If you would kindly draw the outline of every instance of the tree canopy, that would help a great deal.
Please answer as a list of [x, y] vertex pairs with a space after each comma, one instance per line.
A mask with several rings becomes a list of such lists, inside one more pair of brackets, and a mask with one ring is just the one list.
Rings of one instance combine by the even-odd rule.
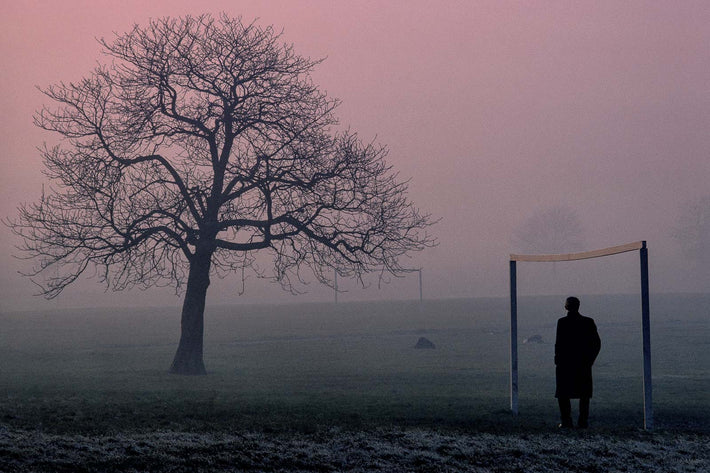
[[584, 247], [584, 229], [575, 211], [565, 206], [553, 206], [532, 214], [515, 231], [512, 236], [512, 244], [516, 251], [532, 253], [560, 253], [578, 251]]
[[[95, 268], [103, 282], [116, 291], [136, 286], [170, 285], [187, 292], [183, 312], [184, 329], [186, 307], [198, 292], [206, 292], [210, 276], [221, 276], [253, 267], [256, 253], [268, 252], [274, 268], [267, 275], [290, 289], [306, 268], [321, 282], [329, 283], [333, 267], [343, 276], [358, 276], [372, 270], [401, 271], [400, 257], [436, 243], [426, 230], [432, 223], [430, 215], [421, 213], [407, 197], [407, 182], [400, 179], [385, 159], [386, 147], [363, 141], [349, 129], [339, 129], [334, 112], [339, 102], [318, 88], [309, 75], [321, 61], [298, 56], [273, 28], [244, 23], [238, 18], [205, 16], [157, 19], [101, 43], [107, 62], [78, 82], [60, 83], [41, 90], [55, 105], [41, 109], [35, 117], [36, 126], [60, 134], [61, 143], [40, 150], [52, 185], [36, 203], [22, 206], [10, 226], [24, 240], [23, 252], [37, 263], [29, 275], [41, 285], [44, 296], [54, 297], [89, 268]], [[202, 313], [204, 296], [192, 310]]]

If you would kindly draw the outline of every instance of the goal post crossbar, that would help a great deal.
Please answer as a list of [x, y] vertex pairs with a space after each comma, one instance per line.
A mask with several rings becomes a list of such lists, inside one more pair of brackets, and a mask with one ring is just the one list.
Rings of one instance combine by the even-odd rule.
[[530, 255], [510, 254], [509, 266], [510, 274], [510, 398], [511, 411], [514, 415], [518, 415], [518, 362], [517, 323], [517, 262], [549, 262], [572, 261], [608, 256], [633, 251], [639, 251], [640, 259], [640, 268], [642, 323], [643, 377], [644, 399], [644, 429], [653, 430], [652, 390], [649, 301], [648, 262], [648, 253], [646, 241], [638, 241], [622, 245], [587, 252], [551, 255]]
[[640, 241], [592, 251], [578, 253], [558, 254], [525, 255], [521, 254], [510, 254], [510, 261], [533, 262], [548, 262], [571, 261], [601, 257], [633, 251], [642, 249], [645, 245], [645, 241]]

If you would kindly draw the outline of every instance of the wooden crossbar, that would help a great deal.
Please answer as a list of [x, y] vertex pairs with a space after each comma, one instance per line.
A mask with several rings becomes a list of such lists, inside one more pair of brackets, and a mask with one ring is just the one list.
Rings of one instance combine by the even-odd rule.
[[645, 241], [635, 242], [603, 249], [579, 253], [559, 254], [528, 255], [514, 254], [510, 254], [510, 261], [543, 262], [549, 262], [570, 261], [594, 258], [612, 255], [627, 252], [639, 250], [645, 247]]

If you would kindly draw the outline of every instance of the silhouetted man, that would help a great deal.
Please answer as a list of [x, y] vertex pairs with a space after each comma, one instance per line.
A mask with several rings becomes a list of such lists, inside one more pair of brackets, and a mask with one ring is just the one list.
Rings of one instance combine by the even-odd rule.
[[594, 320], [579, 313], [580, 301], [575, 297], [568, 297], [565, 303], [565, 308], [568, 312], [567, 316], [558, 320], [555, 347], [556, 383], [556, 391], [555, 396], [558, 400], [561, 417], [560, 427], [569, 428], [573, 427], [571, 412], [571, 404], [570, 399], [579, 399], [579, 409], [578, 428], [588, 428], [589, 404], [593, 392], [592, 373], [592, 366], [601, 348], [601, 343]]

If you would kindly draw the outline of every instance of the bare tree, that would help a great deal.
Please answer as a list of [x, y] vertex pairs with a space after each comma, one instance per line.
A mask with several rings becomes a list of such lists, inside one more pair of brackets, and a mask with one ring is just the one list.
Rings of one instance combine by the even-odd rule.
[[113, 290], [171, 284], [184, 293], [180, 341], [170, 372], [185, 374], [203, 374], [203, 315], [210, 278], [252, 267], [256, 252], [268, 252], [274, 263], [270, 276], [288, 289], [300, 281], [306, 268], [320, 281], [328, 284], [333, 267], [341, 276], [359, 276], [376, 268], [396, 274], [401, 269], [399, 257], [435, 244], [425, 229], [432, 223], [429, 215], [420, 213], [406, 197], [407, 187], [385, 162], [386, 148], [362, 142], [353, 132], [332, 130], [337, 123], [333, 113], [338, 103], [312, 84], [309, 73], [320, 61], [298, 56], [271, 27], [264, 28], [222, 15], [218, 18], [207, 16], [155, 20], [101, 44], [110, 61], [77, 83], [60, 83], [42, 91], [57, 104], [56, 108], [43, 108], [35, 117], [38, 127], [61, 134], [61, 144], [41, 150], [48, 173], [55, 187], [43, 193], [38, 203], [21, 206], [18, 219], [7, 223], [23, 238], [25, 255], [38, 263], [28, 275], [36, 278], [45, 296], [52, 299], [89, 268], [97, 269], [101, 280]]
[[530, 216], [514, 233], [512, 239], [513, 247], [518, 251], [529, 253], [543, 253], [550, 254], [579, 251], [584, 247], [583, 227], [574, 210], [564, 206], [554, 206], [538, 212]]
[[692, 262], [696, 263], [701, 268], [707, 268], [710, 263], [710, 251], [707, 250], [710, 245], [710, 195], [706, 195], [686, 202], [681, 206], [672, 235], [680, 245], [683, 255]]

